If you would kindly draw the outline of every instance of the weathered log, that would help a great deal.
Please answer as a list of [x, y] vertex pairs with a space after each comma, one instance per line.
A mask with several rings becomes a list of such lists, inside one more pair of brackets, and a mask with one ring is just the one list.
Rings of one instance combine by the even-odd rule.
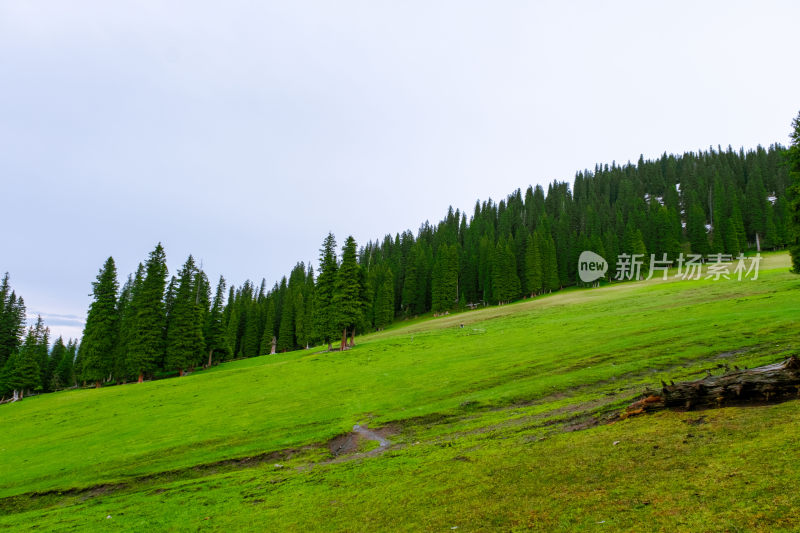
[[629, 406], [621, 416], [622, 418], [663, 408], [680, 408], [689, 410], [696, 408], [709, 408], [758, 403], [771, 403], [800, 398], [800, 359], [796, 356], [792, 356], [783, 362], [746, 370], [742, 369], [730, 370], [720, 376], [709, 375], [699, 380], [668, 385], [662, 381], [662, 388], [658, 391], [646, 391], [644, 398]]

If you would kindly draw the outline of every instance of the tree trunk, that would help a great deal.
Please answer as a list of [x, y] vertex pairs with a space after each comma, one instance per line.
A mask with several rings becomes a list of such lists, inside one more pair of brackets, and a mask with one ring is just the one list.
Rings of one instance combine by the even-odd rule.
[[347, 337], [347, 330], [348, 329], [344, 328], [342, 333], [341, 346], [340, 351], [345, 351], [346, 347]]
[[738, 369], [728, 370], [721, 376], [708, 376], [699, 380], [668, 385], [662, 382], [662, 389], [658, 391], [647, 391], [648, 396], [628, 407], [623, 417], [659, 409], [672, 407], [687, 409], [702, 407], [721, 407], [727, 405], [736, 405], [767, 402], [778, 402], [800, 397], [800, 359], [796, 356], [792, 356], [783, 362], [747, 370]]
[[184, 371], [181, 367], [179, 370], [178, 368], [179, 374], [179, 376], [182, 377], [184, 376]]
[[138, 383], [143, 383], [143, 372], [140, 371], [138, 377]]
[[101, 382], [100, 380], [96, 380], [95, 384], [95, 388], [101, 388]]
[[212, 364], [212, 359], [213, 349], [211, 349], [209, 350], [208, 359], [207, 368], [210, 368]]
[[354, 342], [355, 334], [355, 327], [354, 327], [351, 332], [350, 343], [349, 345], [351, 349], [352, 348], [355, 346], [355, 340]]
[[332, 349], [332, 342], [329, 341], [328, 344], [328, 351], [329, 353]]

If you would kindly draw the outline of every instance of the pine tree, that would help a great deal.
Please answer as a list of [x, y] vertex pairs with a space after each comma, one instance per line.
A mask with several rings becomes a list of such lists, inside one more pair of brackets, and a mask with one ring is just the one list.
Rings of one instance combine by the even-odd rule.
[[315, 324], [316, 336], [325, 343], [327, 343], [330, 351], [332, 341], [338, 328], [336, 308], [334, 304], [334, 298], [338, 267], [336, 256], [336, 242], [333, 234], [329, 233], [323, 243], [320, 253], [320, 270], [315, 291]]
[[126, 382], [130, 373], [129, 373], [126, 359], [127, 345], [126, 337], [127, 333], [126, 328], [127, 324], [130, 319], [130, 310], [132, 295], [134, 288], [134, 280], [133, 276], [129, 275], [120, 292], [119, 298], [117, 300], [117, 308], [118, 332], [116, 338], [116, 343], [113, 349], [111, 371], [112, 378], [118, 384]]
[[50, 381], [47, 389], [53, 391], [60, 390], [66, 387], [67, 385], [61, 378], [61, 376], [58, 370], [64, 359], [67, 351], [66, 345], [65, 345], [61, 336], [59, 336], [54, 343], [49, 355], [49, 361], [48, 359]]
[[445, 245], [440, 246], [432, 273], [432, 309], [434, 313], [441, 313], [452, 308], [457, 300], [458, 296], [458, 250], [455, 245]]
[[789, 230], [790, 253], [792, 258], [793, 272], [800, 274], [800, 112], [792, 123], [793, 129], [791, 134], [792, 144], [787, 154], [791, 181], [791, 186], [789, 190], [789, 194], [791, 199], [789, 207], [789, 218], [788, 222]]
[[534, 238], [533, 234], [528, 234], [526, 245], [525, 258], [525, 293], [532, 297], [541, 292], [543, 285], [542, 262], [541, 252], [539, 246], [539, 239]]
[[145, 374], [150, 374], [156, 370], [158, 362], [163, 359], [165, 348], [165, 336], [166, 318], [164, 300], [164, 295], [168, 273], [164, 250], [160, 242], [149, 256], [145, 266], [145, 274], [140, 291], [134, 291], [132, 306], [136, 313], [131, 326], [131, 333], [128, 345], [128, 362], [130, 370], [137, 376], [139, 383], [143, 381]]
[[294, 300], [291, 291], [287, 288], [279, 326], [276, 349], [281, 352], [285, 352], [294, 348], [295, 344], [294, 334], [295, 326], [294, 322], [295, 316]]
[[342, 333], [341, 350], [343, 351], [346, 347], [348, 329], [354, 330], [356, 325], [361, 321], [363, 312], [362, 283], [360, 268], [357, 262], [356, 243], [352, 236], [348, 236], [343, 247], [342, 260], [337, 273], [334, 287], [333, 300], [337, 327]]
[[375, 327], [379, 330], [383, 329], [391, 323], [394, 317], [394, 286], [391, 271], [387, 268], [382, 280], [377, 287], [375, 302], [374, 321]]
[[201, 288], [199, 272], [192, 256], [190, 254], [179, 273], [173, 303], [167, 330], [165, 367], [169, 369], [176, 369], [182, 377], [186, 369], [192, 370], [205, 353], [205, 342], [203, 336], [204, 317], [200, 297]]
[[109, 257], [104, 264], [93, 283], [93, 299], [88, 312], [80, 347], [82, 365], [81, 372], [82, 380], [93, 381], [98, 388], [112, 371], [114, 352], [118, 337], [119, 320], [117, 305], [117, 293], [118, 287], [116, 267], [113, 258]]
[[67, 344], [60, 360], [56, 368], [56, 374], [61, 388], [67, 388], [75, 385], [74, 366], [74, 359], [78, 348], [76, 343], [71, 338]]
[[687, 222], [687, 233], [691, 247], [693, 253], [705, 256], [710, 252], [708, 237], [706, 230], [706, 221], [705, 214], [701, 206], [696, 203], [690, 207]]
[[21, 345], [25, 331], [26, 310], [23, 298], [17, 296], [10, 286], [8, 273], [6, 273], [0, 283], [0, 366], [2, 366], [8, 358], [18, 350]]
[[543, 290], [550, 292], [554, 290], [558, 290], [561, 286], [558, 271], [558, 264], [555, 244], [550, 233], [545, 230], [540, 236], [540, 248], [542, 255]]
[[266, 309], [265, 316], [264, 328], [260, 345], [260, 354], [271, 354], [273, 338], [277, 344], [276, 331], [275, 333], [276, 312], [275, 301], [276, 297], [274, 294], [270, 294], [265, 305]]
[[208, 355], [207, 366], [223, 361], [229, 356], [229, 345], [227, 341], [223, 315], [225, 304], [224, 297], [225, 299], [226, 282], [223, 276], [220, 276], [211, 308], [207, 316], [204, 336], [206, 345], [205, 350]]
[[38, 333], [34, 327], [30, 327], [24, 343], [20, 348], [18, 358], [14, 367], [13, 380], [14, 388], [20, 390], [20, 399], [24, 396], [26, 392], [29, 392], [41, 389], [41, 381], [40, 368], [38, 360], [38, 353], [41, 340]]

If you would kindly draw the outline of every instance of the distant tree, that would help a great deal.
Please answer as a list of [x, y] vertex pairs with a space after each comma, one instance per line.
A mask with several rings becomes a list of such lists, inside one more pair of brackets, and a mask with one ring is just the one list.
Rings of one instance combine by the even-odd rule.
[[49, 355], [49, 362], [50, 372], [49, 370], [50, 381], [48, 389], [52, 391], [60, 390], [70, 385], [61, 379], [60, 373], [58, 372], [59, 368], [66, 356], [67, 349], [62, 337], [60, 335], [54, 343]]
[[332, 342], [338, 328], [336, 308], [334, 304], [334, 296], [336, 288], [338, 267], [336, 256], [336, 242], [333, 234], [329, 233], [323, 243], [320, 253], [320, 269], [315, 290], [315, 329], [318, 338], [328, 345], [330, 351]]
[[687, 232], [692, 252], [704, 256], [710, 253], [707, 231], [705, 226], [706, 222], [705, 214], [702, 207], [696, 203], [690, 207], [687, 222]]
[[93, 300], [89, 308], [80, 347], [82, 365], [81, 376], [83, 380], [94, 382], [97, 388], [112, 372], [114, 351], [117, 342], [119, 331], [119, 319], [117, 305], [117, 295], [118, 287], [116, 267], [113, 258], [109, 257], [104, 264], [93, 283]]
[[539, 239], [534, 238], [533, 234], [528, 234], [527, 238], [525, 256], [525, 293], [532, 297], [541, 292], [543, 285], [542, 260], [541, 252], [539, 246]]
[[78, 347], [76, 341], [70, 339], [67, 344], [60, 360], [56, 368], [56, 375], [61, 388], [65, 388], [72, 387], [76, 384], [74, 372], [74, 361]]
[[794, 272], [800, 274], [800, 112], [793, 122], [793, 130], [791, 134], [792, 144], [788, 152], [788, 159], [791, 181], [790, 193], [791, 201], [789, 208], [788, 235], [790, 244], [790, 250]]
[[361, 320], [364, 306], [362, 280], [359, 265], [357, 261], [356, 243], [352, 236], [348, 236], [343, 247], [342, 262], [338, 269], [334, 287], [333, 302], [338, 329], [342, 332], [341, 351], [346, 348], [348, 328], [352, 331], [352, 335], [354, 338], [356, 325]]
[[208, 355], [207, 367], [227, 359], [229, 352], [229, 346], [226, 336], [226, 330], [224, 322], [224, 315], [226, 282], [223, 276], [220, 276], [215, 293], [214, 299], [206, 319], [204, 339], [206, 343], [205, 349]]
[[434, 313], [441, 313], [450, 309], [454, 306], [458, 298], [458, 250], [456, 246], [444, 244], [439, 248], [432, 272], [432, 309]]
[[185, 369], [192, 369], [205, 352], [205, 342], [203, 337], [204, 315], [200, 297], [201, 289], [200, 284], [201, 278], [193, 258], [190, 254], [183, 266], [179, 272], [170, 319], [167, 330], [165, 367], [178, 370], [180, 376], [184, 375]]
[[545, 231], [539, 235], [540, 248], [542, 255], [543, 289], [549, 292], [560, 289], [560, 281], [558, 273], [558, 266], [556, 248], [552, 237], [548, 231]]
[[510, 245], [506, 240], [501, 238], [496, 246], [492, 264], [492, 285], [494, 298], [500, 303], [506, 303], [518, 297], [521, 290], [520, 283], [517, 272], [515, 255], [511, 249]]
[[387, 268], [382, 276], [382, 280], [377, 287], [374, 308], [374, 325], [379, 331], [391, 324], [394, 317], [394, 285], [391, 270]]
[[136, 313], [132, 323], [130, 337], [128, 341], [128, 362], [130, 370], [138, 377], [138, 382], [142, 382], [146, 374], [150, 374], [156, 370], [158, 362], [163, 358], [165, 350], [165, 338], [166, 318], [164, 300], [164, 295], [168, 273], [164, 250], [160, 242], [149, 256], [145, 266], [145, 274], [140, 290], [134, 291], [132, 305]]
[[30, 327], [24, 342], [19, 351], [19, 355], [14, 368], [12, 377], [14, 388], [20, 391], [20, 399], [24, 396], [26, 392], [41, 390], [41, 379], [38, 353], [39, 353], [42, 340], [41, 336], [41, 332], [34, 327]]
[[17, 296], [10, 286], [9, 281], [9, 274], [5, 273], [0, 284], [0, 368], [7, 361], [9, 357], [17, 351], [21, 345], [25, 331], [26, 310], [23, 298]]

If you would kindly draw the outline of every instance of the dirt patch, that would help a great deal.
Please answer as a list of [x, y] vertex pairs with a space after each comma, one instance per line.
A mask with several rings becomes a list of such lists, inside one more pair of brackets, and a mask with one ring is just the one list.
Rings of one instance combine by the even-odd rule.
[[365, 441], [376, 441], [379, 447], [363, 454], [365, 455], [374, 455], [383, 451], [392, 445], [388, 437], [396, 433], [396, 428], [387, 426], [373, 430], [364, 425], [357, 425], [353, 426], [353, 431], [334, 438], [328, 444], [328, 448], [334, 457], [357, 453], [361, 448]]

